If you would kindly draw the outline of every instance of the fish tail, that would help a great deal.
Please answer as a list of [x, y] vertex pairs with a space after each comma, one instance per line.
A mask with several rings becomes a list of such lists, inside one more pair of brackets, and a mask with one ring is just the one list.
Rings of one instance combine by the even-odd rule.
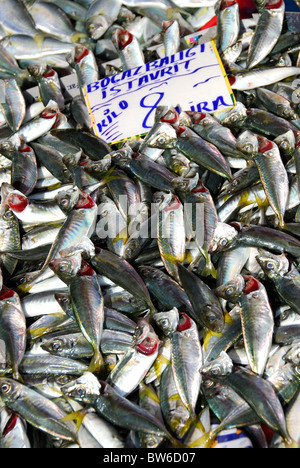
[[68, 414], [63, 418], [60, 420], [64, 422], [71, 421], [76, 421], [76, 427], [78, 432], [82, 424], [84, 418], [87, 413], [87, 410], [83, 409], [82, 410], [76, 411]]
[[24, 383], [24, 381], [22, 377], [19, 372], [18, 367], [14, 367], [13, 369], [13, 373], [12, 375], [13, 379], [14, 379], [19, 382], [22, 383]]
[[202, 248], [200, 250], [204, 258], [205, 258], [206, 264], [201, 273], [202, 276], [206, 277], [211, 276], [215, 279], [217, 278], [217, 273], [216, 269], [211, 260], [211, 257], [207, 250]]
[[104, 361], [101, 353], [100, 352], [96, 352], [91, 361], [89, 366], [88, 371], [95, 374], [103, 374], [104, 372]]
[[72, 34], [70, 38], [71, 42], [73, 43], [77, 43], [82, 39], [86, 39], [88, 37], [87, 34], [78, 32], [73, 34]]

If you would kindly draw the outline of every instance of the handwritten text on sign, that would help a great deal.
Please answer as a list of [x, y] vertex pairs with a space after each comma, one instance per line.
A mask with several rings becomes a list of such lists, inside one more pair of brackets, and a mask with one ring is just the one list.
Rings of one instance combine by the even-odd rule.
[[192, 110], [203, 111], [211, 113], [234, 107], [234, 100], [228, 80], [224, 78], [225, 73], [213, 43], [209, 42], [195, 47], [149, 63], [134, 69], [125, 71], [120, 74], [107, 77], [98, 82], [88, 85], [85, 89], [86, 100], [93, 118], [95, 133], [107, 142], [112, 143], [149, 132], [154, 123], [155, 111], [158, 106], [180, 106], [183, 111]]

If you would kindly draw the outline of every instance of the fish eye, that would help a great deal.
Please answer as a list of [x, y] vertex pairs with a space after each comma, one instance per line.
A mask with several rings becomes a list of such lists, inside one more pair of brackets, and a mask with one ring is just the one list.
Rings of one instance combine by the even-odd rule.
[[280, 145], [280, 148], [284, 149], [288, 149], [289, 145], [287, 141], [283, 141]]
[[164, 144], [166, 141], [166, 137], [164, 136], [160, 136], [157, 141], [158, 141], [159, 144]]
[[67, 375], [63, 375], [61, 376], [60, 376], [56, 379], [57, 383], [64, 385], [68, 383], [71, 379], [71, 377]]
[[275, 268], [274, 263], [270, 262], [267, 262], [266, 267], [268, 270], [273, 270]]
[[222, 246], [226, 246], [228, 244], [228, 240], [224, 238], [222, 240], [221, 238], [220, 245]]
[[120, 160], [122, 156], [122, 154], [121, 153], [117, 153], [114, 155], [114, 159], [116, 160]]
[[86, 393], [84, 388], [82, 387], [78, 387], [76, 391], [78, 395], [82, 397], [82, 396], [86, 395], [84, 394]]
[[203, 384], [206, 388], [210, 388], [214, 386], [214, 382], [211, 380], [207, 380], [203, 382]]
[[148, 448], [152, 448], [155, 447], [156, 443], [157, 442], [153, 439], [151, 439], [147, 441], [147, 446]]
[[5, 213], [4, 218], [6, 219], [10, 219], [14, 217], [12, 216], [14, 216], [12, 211], [10, 210], [9, 210]]
[[280, 317], [282, 320], [286, 320], [289, 317], [290, 313], [290, 309], [288, 309], [284, 310], [280, 315]]
[[211, 372], [212, 372], [213, 375], [219, 375], [220, 373], [220, 367], [217, 367], [213, 368]]
[[56, 342], [52, 343], [51, 350], [52, 348], [52, 351], [56, 352], [60, 350], [61, 350], [61, 342], [59, 341], [54, 341]]
[[62, 206], [66, 206], [69, 202], [70, 201], [66, 198], [65, 198], [61, 200], [60, 203]]
[[1, 392], [2, 394], [6, 394], [10, 392], [12, 388], [12, 385], [10, 383], [6, 382], [7, 383], [3, 383], [1, 387]]
[[244, 150], [247, 152], [251, 152], [252, 150], [252, 145], [251, 144], [247, 144], [244, 146]]
[[226, 295], [231, 296], [234, 292], [234, 288], [232, 287], [230, 287], [225, 290]]
[[1, 144], [0, 148], [4, 150], [8, 150], [12, 149], [12, 147], [11, 143], [8, 142], [4, 143], [6, 142], [2, 143]]
[[68, 267], [68, 266], [67, 264], [63, 264], [59, 266], [59, 270], [60, 272], [64, 272], [67, 271]]

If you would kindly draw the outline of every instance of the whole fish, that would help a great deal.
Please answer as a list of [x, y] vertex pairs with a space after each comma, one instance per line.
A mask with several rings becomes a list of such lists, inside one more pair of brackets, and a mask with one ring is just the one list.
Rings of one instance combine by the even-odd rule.
[[114, 391], [110, 385], [103, 381], [99, 381], [92, 373], [88, 372], [75, 381], [63, 387], [62, 390], [65, 395], [72, 396], [75, 400], [87, 403], [92, 404], [96, 411], [107, 420], [122, 427], [142, 432], [150, 433], [165, 437], [172, 438], [163, 424], [152, 415], [135, 404], [131, 402]]
[[278, 41], [283, 27], [285, 8], [285, 3], [283, 1], [275, 4], [267, 4], [262, 11], [261, 9], [258, 22], [252, 39], [249, 48], [247, 58], [247, 68], [249, 69], [258, 65], [272, 50]]
[[1, 330], [0, 335], [5, 343], [8, 356], [12, 366], [13, 377], [16, 381], [20, 379], [19, 366], [24, 356], [26, 347], [26, 323], [24, 314], [20, 300], [17, 293], [5, 287], [3, 287], [0, 294], [0, 314]]
[[281, 158], [280, 152], [275, 142], [259, 137], [259, 150], [257, 154], [254, 158], [254, 160], [258, 168], [261, 180], [269, 202], [274, 211], [278, 217], [279, 221], [279, 226], [283, 228], [284, 222], [284, 218], [289, 192], [289, 183], [287, 174]]
[[40, 394], [36, 391], [12, 379], [2, 377], [0, 380], [0, 397], [5, 406], [23, 417], [27, 421], [34, 426], [47, 433], [64, 440], [77, 441], [76, 427], [74, 423], [60, 421], [67, 415], [55, 403]]
[[171, 276], [178, 281], [178, 270], [177, 263], [183, 262], [185, 253], [185, 242], [186, 236], [185, 232], [183, 208], [182, 204], [176, 195], [166, 195], [162, 192], [162, 198], [158, 200], [157, 235], [160, 254], [166, 268], [166, 269]]
[[218, 12], [217, 33], [217, 46], [219, 51], [223, 52], [229, 47], [233, 45], [237, 40], [239, 34], [240, 26], [239, 8], [239, 4], [235, 1], [231, 2], [224, 0], [221, 3], [220, 8]]
[[[253, 277], [244, 275], [243, 277], [238, 277], [222, 286], [217, 289], [217, 294], [231, 302], [238, 303], [240, 307], [241, 320], [244, 342], [249, 364], [252, 371], [259, 375], [263, 375], [271, 348], [274, 329], [274, 320], [272, 311], [267, 293], [263, 284]], [[256, 314], [259, 309], [259, 315]]]
[[205, 282], [199, 277], [180, 264], [178, 264], [178, 268], [180, 281], [190, 300], [193, 308], [193, 317], [195, 321], [204, 327], [216, 332], [222, 332], [224, 325], [224, 315], [218, 298]]

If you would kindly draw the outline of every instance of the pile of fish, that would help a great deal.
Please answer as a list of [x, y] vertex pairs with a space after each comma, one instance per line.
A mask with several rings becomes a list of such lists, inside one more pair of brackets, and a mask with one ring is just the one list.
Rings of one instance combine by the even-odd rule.
[[[148, 448], [166, 447], [187, 449], [216, 447], [224, 430], [243, 434], [254, 448], [279, 448], [300, 447], [300, 82], [300, 34], [287, 28], [284, 2], [257, 0], [258, 22], [246, 29], [240, 18], [239, 4], [234, 1], [196, 0], [185, 1], [93, 0], [1, 0], [0, 33], [0, 169], [1, 191], [0, 220], [0, 446], [4, 448]], [[141, 65], [155, 58], [155, 46], [164, 43], [167, 56], [188, 47], [183, 38], [217, 17], [216, 42], [237, 101], [234, 108], [214, 114], [163, 106], [157, 108], [154, 125], [149, 133], [111, 146], [95, 136], [83, 96], [69, 97], [60, 80], [72, 72], [81, 87], [109, 75]], [[34, 101], [29, 90], [37, 85], [41, 99]], [[232, 446], [240, 447], [240, 435]]]

